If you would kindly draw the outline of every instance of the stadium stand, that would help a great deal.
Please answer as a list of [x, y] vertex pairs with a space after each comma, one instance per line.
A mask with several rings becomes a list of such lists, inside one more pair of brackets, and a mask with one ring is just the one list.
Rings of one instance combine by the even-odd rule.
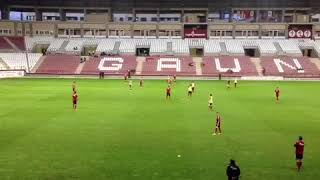
[[143, 64], [143, 66], [141, 74], [144, 75], [195, 75], [196, 73], [196, 69], [191, 57], [189, 56], [153, 56], [146, 58], [146, 60]]
[[101, 40], [101, 38], [86, 38], [83, 43], [83, 46], [98, 46], [100, 44]]
[[293, 43], [295, 42], [291, 40], [279, 40], [276, 42], [274, 43], [278, 43], [281, 49], [285, 54], [283, 55], [296, 56], [302, 56], [301, 50], [300, 49], [297, 43]]
[[74, 74], [77, 68], [80, 63], [80, 58], [79, 56], [71, 55], [62, 55], [56, 54], [58, 55], [50, 55], [46, 56], [42, 63], [36, 71], [36, 73], [49, 74]]
[[105, 74], [122, 75], [129, 70], [135, 70], [137, 63], [135, 58], [137, 58], [135, 56], [131, 55], [124, 55], [120, 56], [111, 56], [97, 57], [93, 57], [85, 63], [83, 68], [81, 72], [81, 74], [97, 74], [100, 72], [104, 72]]
[[261, 60], [261, 64], [265, 69], [265, 75], [272, 76], [291, 76], [300, 77], [313, 76], [317, 76], [319, 75], [319, 71], [314, 63], [311, 62], [308, 58], [304, 57], [262, 57]]
[[122, 39], [119, 41], [116, 42], [120, 42], [120, 47], [119, 45], [118, 49], [115, 43], [115, 50], [118, 50], [119, 48], [119, 52], [122, 54], [134, 54], [136, 49], [134, 48], [136, 48], [135, 44], [135, 40], [133, 39]]
[[166, 54], [164, 53], [168, 52], [167, 41], [168, 43], [168, 41], [164, 39], [152, 39], [150, 44], [150, 55], [159, 55]]
[[177, 39], [173, 39], [171, 40], [172, 44], [172, 51], [177, 55], [188, 55], [189, 53], [189, 45], [187, 40]]
[[202, 71], [203, 75], [216, 76], [220, 75], [218, 74], [222, 74], [225, 76], [254, 76], [258, 75], [255, 65], [251, 62], [249, 58], [244, 56], [233, 56], [235, 57], [227, 56], [220, 56], [215, 57], [211, 56], [207, 56], [203, 58], [203, 64]]
[[47, 36], [35, 36], [31, 37], [29, 36], [25, 36], [25, 42], [26, 50], [30, 52], [31, 51], [32, 51], [35, 46], [40, 44], [45, 45], [55, 45], [56, 43], [55, 39], [53, 37]]
[[85, 39], [75, 38], [73, 39], [69, 39], [68, 43], [65, 48], [65, 51], [71, 53], [78, 54], [79, 56], [82, 50], [83, 46], [83, 45], [85, 41]]
[[[32, 53], [35, 46], [44, 44], [48, 46], [47, 50], [48, 54], [63, 54], [56, 56], [47, 56], [36, 72], [39, 73], [68, 74], [72, 74], [79, 64], [79, 56], [63, 56], [67, 54], [81, 55], [83, 47], [90, 46], [95, 48], [95, 55], [98, 57], [92, 57], [89, 61], [85, 63], [83, 69], [80, 68], [81, 74], [97, 74], [99, 71], [98, 66], [100, 61], [104, 56], [100, 57], [101, 53], [112, 54], [125, 58], [120, 70], [115, 70], [109, 74], [120, 74], [124, 72], [126, 68], [135, 69], [136, 64], [135, 56], [136, 48], [150, 48], [150, 57], [141, 65], [142, 69], [141, 74], [159, 75], [163, 75], [168, 73], [186, 75], [195, 74], [195, 67], [189, 66], [194, 64], [189, 49], [194, 48], [198, 48], [203, 49], [204, 56], [203, 63], [199, 62], [203, 67], [199, 70], [198, 75], [207, 75], [211, 76], [220, 74], [216, 67], [215, 56], [220, 58], [220, 65], [223, 67], [234, 67], [234, 62], [231, 58], [238, 58], [241, 68], [241, 72], [226, 73], [222, 71], [222, 74], [239, 76], [244, 75], [254, 76], [258, 75], [254, 64], [245, 55], [245, 49], [254, 49], [258, 50], [261, 57], [261, 64], [266, 70], [266, 75], [295, 75], [302, 76], [301, 72], [297, 73], [285, 66], [283, 74], [275, 69], [274, 61], [270, 58], [264, 57], [302, 57], [302, 49], [313, 49], [318, 55], [320, 52], [320, 41], [315, 41], [308, 39], [205, 39], [174, 39], [170, 38], [166, 39], [142, 38], [56, 38], [48, 36], [26, 36], [25, 38], [13, 37], [8, 38], [8, 40], [3, 37], [0, 38], [0, 49], [6, 48], [13, 50], [12, 46], [8, 42], [9, 39], [21, 50], [25, 49]], [[7, 63], [7, 60], [10, 68], [28, 69], [24, 53], [19, 53], [10, 55], [9, 51], [6, 55], [3, 55], [3, 61]], [[178, 58], [181, 64], [181, 70], [175, 73], [168, 68], [158, 72], [157, 68], [159, 59], [165, 57], [174, 58]], [[307, 58], [298, 58], [298, 60], [304, 68], [304, 75], [318, 75], [318, 70], [315, 65]], [[30, 68], [31, 70], [41, 55], [34, 56], [29, 53], [31, 62]], [[60, 64], [67, 63], [66, 67]], [[65, 59], [71, 59], [69, 62]], [[285, 58], [284, 62], [288, 61]]]
[[276, 55], [277, 51], [277, 50], [272, 41], [268, 40], [259, 40], [258, 43], [260, 54], [260, 56], [271, 56]]
[[[43, 54], [35, 53], [28, 53], [28, 54], [26, 57], [26, 54], [24, 53], [0, 53], [0, 57], [10, 68], [11, 69], [22, 69], [28, 71], [28, 64], [29, 61], [29, 66], [31, 70], [38, 61], [42, 55]], [[28, 61], [27, 63], [27, 57], [28, 55]]]
[[7, 37], [9, 41], [13, 43], [13, 45], [15, 45], [18, 49], [22, 51], [26, 50], [25, 44], [25, 40], [24, 37]]
[[65, 40], [61, 38], [56, 38], [58, 39], [54, 39], [50, 45], [47, 50], [47, 52], [51, 53], [58, 52], [60, 49]]
[[217, 55], [221, 53], [222, 51], [221, 47], [218, 41], [210, 40], [206, 41], [205, 41], [204, 45], [204, 49], [205, 55]]
[[5, 38], [6, 37], [0, 37], [0, 49], [12, 49], [12, 47], [7, 41]]
[[225, 44], [226, 50], [229, 54], [234, 55], [244, 55], [244, 50], [242, 46], [242, 44], [240, 40], [223, 40], [225, 41], [221, 41]]
[[110, 39], [101, 39], [99, 44], [98, 45], [96, 49], [96, 53], [100, 54], [100, 53], [104, 52], [107, 53], [111, 53], [113, 50], [115, 45], [116, 39], [112, 39], [108, 38]]

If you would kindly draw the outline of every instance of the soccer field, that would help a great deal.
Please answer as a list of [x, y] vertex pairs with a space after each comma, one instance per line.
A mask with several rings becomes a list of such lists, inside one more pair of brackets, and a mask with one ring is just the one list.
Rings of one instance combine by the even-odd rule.
[[[227, 90], [225, 81], [196, 81], [196, 92], [192, 98], [187, 98], [187, 86], [190, 81], [179, 81], [174, 84], [172, 92], [172, 99], [167, 101], [165, 95], [166, 81], [145, 80], [145, 88], [138, 87], [138, 81], [134, 81], [133, 90], [128, 90], [128, 83], [122, 80], [77, 80], [79, 104], [77, 112], [72, 110], [72, 79], [5, 79], [0, 82], [0, 179], [61, 180], [77, 179], [90, 180], [219, 180], [226, 179], [225, 171], [230, 158], [234, 158], [241, 168], [243, 180], [293, 180], [316, 179], [320, 177], [319, 165], [320, 137], [319, 82], [239, 82], [239, 88]], [[294, 143], [300, 134], [304, 137], [306, 145], [305, 150], [304, 166], [300, 174], [295, 171]], [[215, 112], [208, 111], [208, 97], [211, 92], [214, 96], [215, 110], [221, 112], [223, 135], [211, 136], [215, 123]], [[281, 90], [281, 100], [279, 104], [275, 103], [274, 90], [277, 85]]]

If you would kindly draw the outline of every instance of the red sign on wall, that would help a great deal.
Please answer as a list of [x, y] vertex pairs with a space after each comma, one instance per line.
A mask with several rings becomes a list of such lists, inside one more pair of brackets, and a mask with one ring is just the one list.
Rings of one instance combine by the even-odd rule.
[[308, 24], [306, 25], [296, 24], [292, 24], [288, 26], [288, 38], [312, 38], [312, 25]]
[[184, 38], [207, 38], [207, 25], [205, 24], [199, 24], [201, 25], [193, 24], [186, 24], [188, 25], [184, 25]]

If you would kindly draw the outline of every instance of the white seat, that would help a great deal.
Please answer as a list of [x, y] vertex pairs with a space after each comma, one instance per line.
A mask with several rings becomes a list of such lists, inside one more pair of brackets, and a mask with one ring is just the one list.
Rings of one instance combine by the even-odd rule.
[[38, 61], [42, 55], [43, 54], [35, 53], [28, 53], [28, 61], [27, 63], [27, 58], [26, 53], [0, 53], [0, 57], [10, 68], [11, 69], [21, 69], [28, 70], [28, 63], [30, 68], [31, 70]]

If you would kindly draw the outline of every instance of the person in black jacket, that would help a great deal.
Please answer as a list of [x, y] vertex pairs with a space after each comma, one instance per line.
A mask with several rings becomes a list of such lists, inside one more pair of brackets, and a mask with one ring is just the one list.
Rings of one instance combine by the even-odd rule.
[[239, 180], [240, 174], [240, 169], [236, 164], [235, 160], [230, 160], [230, 163], [227, 168], [226, 173], [228, 177], [228, 180]]

